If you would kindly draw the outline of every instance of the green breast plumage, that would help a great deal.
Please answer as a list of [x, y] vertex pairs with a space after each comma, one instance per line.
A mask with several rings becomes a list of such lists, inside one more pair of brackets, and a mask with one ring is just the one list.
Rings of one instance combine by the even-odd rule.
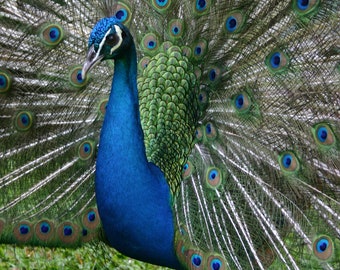
[[149, 160], [159, 166], [164, 173], [174, 195], [181, 181], [181, 171], [192, 149], [195, 128], [197, 124], [198, 113], [197, 90], [197, 80], [192, 65], [179, 47], [175, 46], [171, 47], [159, 53], [150, 59], [146, 65], [142, 58], [140, 66], [144, 65], [144, 70], [138, 81], [141, 121], [145, 138], [146, 153]]

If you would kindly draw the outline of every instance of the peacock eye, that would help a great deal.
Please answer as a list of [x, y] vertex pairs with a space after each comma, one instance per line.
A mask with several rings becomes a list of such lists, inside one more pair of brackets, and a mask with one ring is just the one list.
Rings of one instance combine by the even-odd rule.
[[105, 43], [110, 46], [112, 47], [118, 43], [119, 39], [118, 35], [114, 34], [109, 34], [106, 38]]

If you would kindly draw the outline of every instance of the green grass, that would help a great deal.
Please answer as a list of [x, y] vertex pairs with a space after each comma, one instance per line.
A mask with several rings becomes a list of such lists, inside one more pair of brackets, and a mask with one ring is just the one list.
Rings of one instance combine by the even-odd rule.
[[124, 256], [113, 249], [109, 249], [102, 244], [96, 245], [89, 245], [76, 249], [51, 248], [35, 247], [20, 247], [9, 245], [0, 245], [0, 269], [12, 269], [10, 270], [23, 269], [57, 269], [55, 270], [64, 269], [110, 269], [133, 270], [147, 269], [148, 270], [163, 270], [168, 269], [137, 261]]

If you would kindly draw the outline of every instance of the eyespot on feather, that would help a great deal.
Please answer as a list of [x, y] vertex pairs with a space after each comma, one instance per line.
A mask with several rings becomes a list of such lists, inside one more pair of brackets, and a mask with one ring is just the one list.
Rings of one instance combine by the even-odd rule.
[[152, 33], [149, 33], [145, 35], [142, 40], [142, 44], [141, 44], [144, 51], [149, 53], [152, 55], [156, 53], [158, 49], [159, 45], [158, 40], [156, 35]]
[[203, 138], [204, 132], [202, 127], [197, 127], [195, 131], [195, 138], [196, 142], [201, 142]]
[[108, 100], [108, 98], [104, 98], [106, 99], [101, 100], [98, 107], [98, 112], [101, 117], [104, 117], [106, 112]]
[[73, 244], [77, 242], [79, 238], [80, 234], [79, 235], [80, 231], [79, 226], [71, 222], [63, 222], [58, 226], [57, 231], [58, 238], [64, 243], [67, 244]]
[[197, 250], [189, 249], [187, 252], [187, 258], [186, 256], [187, 263], [187, 267], [188, 265], [189, 269], [198, 269], [196, 270], [204, 269], [204, 258], [203, 254], [199, 251]]
[[15, 117], [14, 125], [17, 130], [22, 132], [27, 131], [32, 128], [35, 118], [33, 113], [28, 111], [21, 111], [17, 113]]
[[184, 166], [183, 167], [182, 174], [182, 178], [185, 179], [192, 175], [193, 170], [193, 166], [191, 162], [191, 161], [188, 160]]
[[179, 259], [181, 262], [185, 262], [186, 258], [186, 252], [184, 244], [184, 241], [182, 240], [178, 240], [176, 244], [176, 254]]
[[82, 220], [83, 225], [88, 229], [90, 230], [94, 230], [95, 229], [99, 226], [100, 222], [99, 214], [97, 209], [95, 208], [89, 208], [84, 214]]
[[171, 39], [175, 40], [182, 37], [184, 33], [184, 24], [182, 20], [180, 19], [174, 19], [169, 22], [168, 28], [168, 32], [169, 36]]
[[235, 11], [228, 13], [225, 20], [224, 28], [227, 33], [234, 34], [241, 32], [243, 29], [246, 21], [246, 17], [243, 13], [242, 11], [235, 10]]
[[24, 243], [28, 241], [32, 238], [33, 234], [32, 227], [31, 223], [30, 223], [26, 221], [21, 221], [14, 227], [13, 234], [16, 239], [20, 242]]
[[204, 133], [207, 140], [210, 141], [216, 139], [217, 135], [218, 135], [217, 130], [215, 126], [212, 122], [208, 122], [205, 126], [205, 133]]
[[321, 123], [314, 125], [312, 128], [312, 133], [315, 141], [319, 146], [326, 147], [331, 147], [335, 145], [336, 139], [334, 133], [329, 125], [325, 123]]
[[198, 16], [202, 15], [208, 12], [210, 8], [211, 2], [211, 0], [195, 0], [197, 1], [193, 2], [194, 6], [193, 8], [194, 10], [194, 14], [196, 14]]
[[204, 110], [208, 105], [208, 95], [206, 91], [201, 91], [198, 95], [198, 103], [200, 107], [201, 110]]
[[316, 10], [318, 7], [320, 3], [320, 0], [294, 0], [293, 3], [293, 8], [296, 13], [300, 15], [304, 15], [309, 14]]
[[82, 66], [77, 65], [77, 66], [72, 67], [69, 73], [69, 81], [72, 87], [73, 87], [79, 90], [80, 89], [81, 89], [86, 85], [88, 81], [88, 77], [86, 76], [84, 80], [82, 77]]
[[251, 105], [251, 101], [247, 93], [243, 92], [241, 92], [237, 94], [233, 97], [233, 103], [232, 101], [233, 106], [236, 110], [236, 111], [240, 113], [244, 113], [249, 111]]
[[55, 23], [49, 23], [51, 24], [46, 24], [41, 27], [39, 36], [41, 40], [43, 43], [44, 44], [50, 47], [54, 47], [56, 46], [63, 40], [64, 36], [64, 31], [63, 29], [59, 24]]
[[117, 5], [115, 15], [116, 19], [120, 22], [127, 26], [128, 26], [131, 20], [132, 16], [131, 8], [127, 5], [125, 3], [119, 2]]
[[213, 84], [220, 80], [221, 74], [221, 69], [215, 66], [214, 67], [210, 67], [208, 71], [208, 79], [211, 84]]
[[0, 69], [0, 94], [2, 94], [6, 93], [10, 90], [13, 80], [13, 78], [10, 72], [4, 69]]
[[95, 142], [92, 140], [85, 140], [79, 145], [78, 150], [78, 155], [81, 160], [87, 160], [91, 159], [94, 155], [95, 146]]
[[325, 261], [331, 258], [334, 253], [334, 246], [333, 241], [327, 236], [323, 235], [314, 240], [313, 245], [313, 252], [317, 259]]
[[215, 189], [219, 187], [222, 182], [222, 175], [220, 169], [219, 169], [215, 167], [211, 167], [207, 170], [206, 177], [206, 183], [208, 187]]
[[176, 231], [175, 241], [176, 241], [175, 245], [176, 249], [176, 254], [180, 261], [185, 264], [186, 262], [188, 249], [186, 248], [185, 244], [187, 241], [188, 234], [187, 229], [183, 224], [180, 224], [177, 230]]
[[55, 230], [54, 225], [51, 221], [47, 220], [40, 220], [35, 226], [35, 234], [38, 239], [44, 242], [46, 242], [50, 240], [54, 237], [55, 233]]
[[295, 154], [291, 151], [287, 151], [282, 153], [279, 155], [279, 164], [283, 172], [291, 174], [291, 173], [295, 173], [299, 170], [300, 166], [299, 162]]
[[220, 256], [214, 255], [212, 255], [208, 257], [206, 269], [213, 270], [225, 270], [227, 269], [223, 258]]
[[144, 57], [139, 61], [138, 66], [140, 71], [142, 71], [146, 69], [150, 62], [151, 58], [147, 56]]
[[152, 0], [151, 3], [154, 8], [159, 12], [161, 13], [165, 13], [167, 10], [171, 5], [171, 0]]
[[265, 60], [265, 63], [270, 72], [274, 74], [281, 73], [287, 70], [289, 63], [289, 59], [287, 55], [281, 51], [279, 50], [275, 50], [268, 54], [268, 55]]
[[193, 58], [198, 61], [201, 60], [206, 53], [207, 52], [207, 48], [208, 44], [207, 41], [202, 39], [196, 42], [193, 47]]

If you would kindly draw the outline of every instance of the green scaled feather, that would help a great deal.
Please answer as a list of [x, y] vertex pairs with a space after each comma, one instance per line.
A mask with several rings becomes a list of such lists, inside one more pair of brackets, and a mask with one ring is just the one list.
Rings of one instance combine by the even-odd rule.
[[196, 78], [193, 72], [193, 67], [185, 56], [184, 57], [179, 47], [173, 46], [166, 51], [159, 53], [151, 59], [138, 81], [139, 96], [140, 102], [140, 110], [145, 139], [146, 153], [149, 160], [159, 166], [165, 174], [174, 195], [177, 191], [181, 181], [181, 172], [183, 167], [192, 148], [194, 136], [193, 136], [198, 117], [197, 86]]

